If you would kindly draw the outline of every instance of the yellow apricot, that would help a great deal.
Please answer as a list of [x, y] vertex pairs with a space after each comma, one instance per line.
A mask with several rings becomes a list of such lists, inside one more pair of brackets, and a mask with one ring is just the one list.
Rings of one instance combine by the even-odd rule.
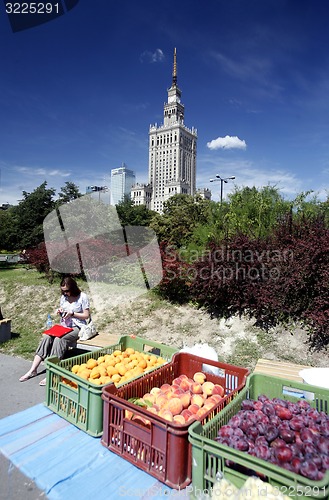
[[116, 384], [117, 383], [121, 380], [121, 376], [119, 374], [115, 374], [111, 377], [111, 381]]
[[104, 365], [100, 365], [98, 366], [100, 375], [103, 376], [101, 375], [106, 376], [107, 374], [107, 370], [105, 366]]
[[116, 374], [114, 367], [110, 366], [108, 366], [107, 369], [107, 375], [111, 377], [115, 372]]
[[102, 385], [100, 379], [97, 379], [89, 378], [89, 382], [94, 384], [97, 385]]
[[117, 367], [119, 375], [124, 376], [127, 371], [126, 367], [122, 364], [118, 364]]
[[87, 367], [91, 369], [97, 366], [97, 361], [95, 359], [91, 358], [89, 359], [88, 359], [87, 363]]
[[147, 367], [147, 362], [144, 358], [143, 360], [139, 361], [138, 366], [144, 369]]
[[115, 365], [117, 362], [115, 358], [112, 358], [106, 362], [107, 366], [115, 366]]
[[144, 371], [142, 367], [140, 366], [136, 366], [133, 370], [134, 376], [138, 376], [144, 373]]

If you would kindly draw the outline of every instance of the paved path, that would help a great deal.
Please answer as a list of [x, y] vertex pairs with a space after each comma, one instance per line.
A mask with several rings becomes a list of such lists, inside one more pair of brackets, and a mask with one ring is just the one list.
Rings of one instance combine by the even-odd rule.
[[[22, 375], [29, 369], [31, 363], [21, 358], [0, 354], [0, 420], [5, 417], [24, 410], [45, 401], [45, 387], [40, 387], [39, 382], [45, 375], [45, 370], [42, 364], [39, 370], [40, 374], [36, 377], [26, 382], [21, 383], [18, 379]], [[46, 499], [46, 495], [36, 487], [34, 483], [24, 475], [9, 461], [0, 453], [0, 496], [1, 500], [31, 500]]]

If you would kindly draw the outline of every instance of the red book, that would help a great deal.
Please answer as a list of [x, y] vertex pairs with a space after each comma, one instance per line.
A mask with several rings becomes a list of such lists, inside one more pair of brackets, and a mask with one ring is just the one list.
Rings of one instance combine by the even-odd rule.
[[73, 331], [73, 328], [64, 327], [64, 326], [57, 324], [42, 333], [45, 334], [57, 337], [61, 337], [70, 332]]

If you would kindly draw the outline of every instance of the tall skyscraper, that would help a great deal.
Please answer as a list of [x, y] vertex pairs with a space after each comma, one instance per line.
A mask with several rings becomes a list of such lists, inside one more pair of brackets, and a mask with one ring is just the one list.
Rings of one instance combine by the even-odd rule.
[[123, 163], [121, 167], [111, 170], [111, 204], [115, 205], [124, 200], [125, 196], [131, 197], [131, 189], [134, 184], [136, 180], [135, 173], [131, 170]]
[[177, 84], [177, 56], [175, 47], [172, 78], [172, 82], [171, 86], [168, 90], [168, 100], [164, 105], [164, 118], [163, 125], [151, 125], [149, 131], [149, 184], [152, 188], [152, 196], [150, 206], [151, 209], [161, 213], [163, 208], [163, 203], [175, 194], [188, 194], [194, 196], [196, 189], [196, 167], [197, 145], [197, 130], [193, 127], [188, 129], [184, 123], [184, 106], [181, 102], [181, 91]]

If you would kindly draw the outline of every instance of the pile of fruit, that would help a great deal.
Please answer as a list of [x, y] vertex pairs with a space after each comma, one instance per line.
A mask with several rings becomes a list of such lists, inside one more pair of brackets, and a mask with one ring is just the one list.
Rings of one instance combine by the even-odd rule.
[[[146, 409], [151, 413], [158, 415], [168, 421], [183, 425], [198, 420], [202, 420], [209, 411], [213, 409], [224, 397], [224, 387], [207, 380], [206, 375], [202, 372], [195, 372], [192, 378], [184, 374], [177, 377], [170, 383], [165, 383], [158, 387], [154, 387], [140, 398], [133, 398], [129, 400], [131, 402]], [[145, 425], [149, 425], [150, 421], [126, 409], [126, 418], [138, 420]]]
[[86, 363], [76, 364], [72, 366], [71, 371], [75, 374], [83, 379], [96, 385], [100, 385], [112, 383], [119, 385], [127, 382], [143, 374], [152, 369], [157, 368], [166, 363], [165, 358], [151, 354], [136, 351], [132, 348], [126, 348], [124, 351], [116, 350], [112, 353], [99, 356], [97, 359], [89, 358]]
[[211, 495], [211, 500], [220, 500], [226, 498], [232, 500], [243, 500], [247, 499], [252, 500], [260, 499], [275, 500], [289, 500], [289, 497], [281, 493], [279, 487], [274, 487], [270, 484], [264, 482], [258, 478], [253, 477], [249, 477], [242, 487], [239, 489], [224, 478], [216, 483], [212, 490]]
[[260, 395], [257, 400], [243, 400], [240, 411], [230, 419], [228, 423], [220, 428], [216, 440], [221, 443], [282, 467], [309, 479], [318, 481], [322, 479], [329, 468], [329, 416], [324, 412], [312, 408], [308, 402], [302, 399], [295, 403], [277, 398], [269, 399], [264, 395]]

